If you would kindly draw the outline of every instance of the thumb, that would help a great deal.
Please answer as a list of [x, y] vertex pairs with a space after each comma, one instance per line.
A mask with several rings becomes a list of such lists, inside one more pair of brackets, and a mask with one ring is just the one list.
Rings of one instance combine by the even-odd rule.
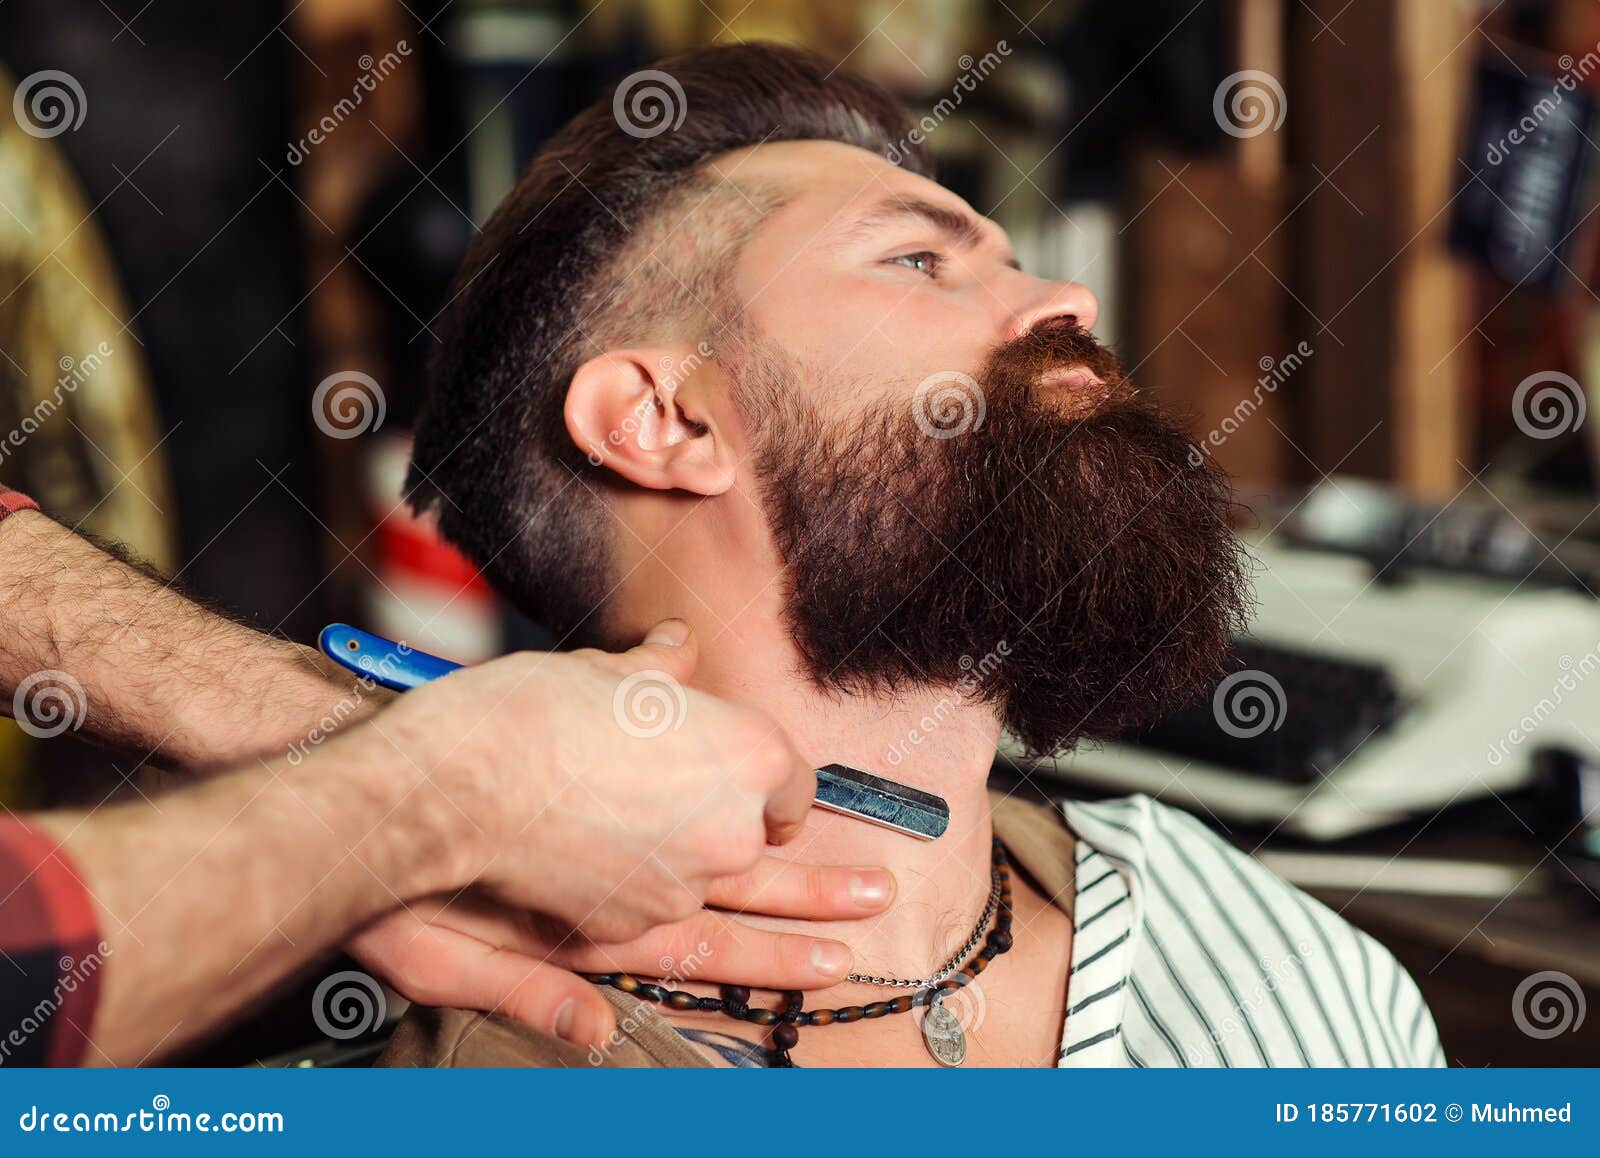
[[599, 1064], [616, 1027], [615, 1010], [595, 984], [545, 961], [502, 950], [483, 960], [484, 997], [498, 999], [494, 1007], [480, 1001], [492, 1013], [497, 1012], [540, 1030], [552, 1033], [574, 1044], [588, 1047], [595, 1064]]
[[684, 620], [674, 618], [661, 621], [648, 632], [642, 642], [624, 654], [633, 670], [661, 669], [680, 682], [687, 682], [692, 675], [698, 659], [698, 642], [693, 627]]
[[351, 946], [352, 955], [417, 1004], [460, 1008], [503, 1015], [583, 1047], [602, 1047], [616, 1028], [615, 1010], [594, 983], [547, 961], [496, 946], [460, 931], [424, 921], [403, 909], [364, 931]]

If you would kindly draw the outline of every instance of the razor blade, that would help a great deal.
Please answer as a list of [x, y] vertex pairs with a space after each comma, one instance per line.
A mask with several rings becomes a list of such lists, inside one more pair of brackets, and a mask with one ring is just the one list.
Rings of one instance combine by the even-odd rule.
[[933, 794], [842, 764], [832, 763], [816, 770], [817, 784], [815, 802], [818, 806], [854, 817], [923, 840], [935, 840], [947, 830], [950, 811], [945, 800]]
[[[949, 826], [949, 805], [936, 795], [842, 764], [833, 763], [815, 770], [817, 781], [815, 805], [923, 840], [936, 840]], [[353, 671], [391, 690], [406, 691], [443, 676], [461, 665], [344, 624], [331, 624], [320, 634], [319, 645], [326, 655]]]

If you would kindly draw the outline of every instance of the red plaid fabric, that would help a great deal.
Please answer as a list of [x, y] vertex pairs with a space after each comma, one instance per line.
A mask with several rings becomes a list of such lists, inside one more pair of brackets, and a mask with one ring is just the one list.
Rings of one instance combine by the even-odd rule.
[[85, 1054], [109, 950], [101, 945], [93, 902], [70, 862], [51, 838], [14, 818], [0, 818], [0, 979], [0, 1066], [77, 1066]]
[[[70, 862], [50, 837], [13, 818], [0, 818], [0, 979], [0, 1066], [34, 1065], [72, 1066], [80, 1063], [87, 1048], [91, 1026], [100, 991], [100, 973], [105, 963], [93, 902]], [[20, 510], [40, 510], [37, 503], [22, 492], [0, 485], [0, 521]]]
[[28, 496], [11, 488], [0, 485], [0, 520], [20, 510], [40, 510], [38, 503]]

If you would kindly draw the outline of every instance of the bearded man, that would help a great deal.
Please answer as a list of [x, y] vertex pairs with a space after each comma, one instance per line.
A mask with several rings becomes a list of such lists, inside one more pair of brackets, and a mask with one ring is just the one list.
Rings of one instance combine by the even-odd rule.
[[[581, 964], [617, 1005], [621, 1030], [609, 1049], [589, 1051], [497, 1018], [447, 1010], [414, 1010], [388, 1050], [391, 1065], [1436, 1065], [1443, 1055], [1420, 992], [1387, 951], [1184, 815], [1144, 796], [1043, 808], [986, 787], [1002, 727], [1038, 753], [1115, 735], [1188, 700], [1214, 679], [1249, 598], [1226, 482], [1209, 462], [1191, 466], [1186, 432], [1092, 336], [1098, 304], [1084, 285], [1040, 279], [1019, 267], [1004, 232], [936, 182], [906, 114], [884, 91], [797, 49], [739, 44], [667, 60], [576, 117], [544, 147], [474, 243], [445, 314], [409, 491], [502, 592], [567, 646], [627, 646], [665, 616], [689, 621], [700, 653], [695, 685], [773, 716], [809, 760], [881, 773], [948, 801], [949, 829], [929, 843], [815, 808], [782, 858], [889, 867], [899, 890], [884, 916], [835, 926], [849, 974], [806, 994], [697, 984], [696, 933], [731, 921], [815, 936], [825, 925], [699, 909], [662, 941], [662, 979], [615, 974], [597, 946]], [[571, 934], [535, 921], [509, 929], [458, 915], [465, 932], [525, 953], [575, 952]], [[669, 727], [673, 687], [650, 690]], [[892, 886], [863, 870], [863, 900]], [[640, 725], [619, 700], [619, 728]]]

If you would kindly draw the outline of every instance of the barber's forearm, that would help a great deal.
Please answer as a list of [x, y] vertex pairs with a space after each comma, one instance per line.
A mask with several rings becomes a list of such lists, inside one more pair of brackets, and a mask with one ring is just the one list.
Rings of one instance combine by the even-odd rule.
[[397, 904], [454, 886], [462, 850], [470, 844], [460, 816], [403, 759], [388, 760], [371, 736], [335, 738], [296, 767], [284, 760], [212, 779], [155, 800], [88, 813], [57, 813], [28, 818], [60, 840], [93, 896], [109, 948], [88, 1059], [96, 1064], [133, 1064], [156, 1059], [206, 1034], [284, 978]]
[[268, 636], [203, 608], [36, 512], [24, 511], [0, 521], [0, 690], [7, 715], [19, 683], [44, 670], [65, 672], [82, 686], [87, 714], [79, 730], [108, 742], [151, 754], [157, 761], [199, 771], [226, 767], [252, 757], [281, 755], [288, 745], [368, 715], [387, 694], [344, 677], [311, 649]]

